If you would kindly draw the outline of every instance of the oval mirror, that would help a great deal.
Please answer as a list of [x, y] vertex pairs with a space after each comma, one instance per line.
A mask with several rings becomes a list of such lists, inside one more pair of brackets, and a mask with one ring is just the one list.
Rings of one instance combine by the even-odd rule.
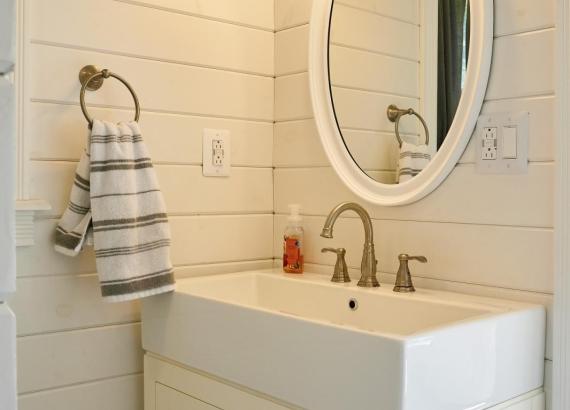
[[336, 172], [350, 189], [367, 201], [383, 205], [397, 205], [413, 202], [432, 192], [450, 173], [467, 145], [481, 108], [489, 75], [493, 35], [493, 0], [314, 0], [311, 28], [309, 64], [311, 95], [316, 122], [324, 149]]

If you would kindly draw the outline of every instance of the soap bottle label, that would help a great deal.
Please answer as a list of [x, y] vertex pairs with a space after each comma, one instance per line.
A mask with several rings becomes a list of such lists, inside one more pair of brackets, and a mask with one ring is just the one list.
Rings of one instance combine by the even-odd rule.
[[283, 267], [285, 272], [290, 273], [303, 273], [303, 256], [301, 252], [302, 245], [300, 239], [295, 237], [289, 236], [285, 236], [284, 239]]

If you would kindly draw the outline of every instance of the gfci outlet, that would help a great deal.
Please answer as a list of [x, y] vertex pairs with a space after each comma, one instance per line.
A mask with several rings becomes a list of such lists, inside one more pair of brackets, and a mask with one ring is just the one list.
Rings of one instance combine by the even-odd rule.
[[497, 127], [485, 127], [483, 130], [482, 138], [481, 142], [482, 146], [481, 155], [481, 160], [497, 160]]
[[231, 158], [230, 133], [228, 130], [208, 129], [204, 129], [203, 136], [203, 176], [229, 176], [231, 167]]
[[528, 170], [529, 112], [520, 112], [518, 113], [494, 113], [480, 116], [477, 123], [477, 128], [472, 138], [476, 138], [476, 169], [478, 173], [495, 174], [525, 174]]

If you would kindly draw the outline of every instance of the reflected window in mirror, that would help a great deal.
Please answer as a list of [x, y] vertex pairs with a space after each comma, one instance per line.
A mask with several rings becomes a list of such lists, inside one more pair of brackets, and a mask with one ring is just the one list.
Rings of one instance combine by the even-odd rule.
[[468, 0], [438, 0], [438, 87], [437, 106], [437, 147], [439, 148], [444, 141], [455, 116], [464, 85], [465, 75], [467, 67], [469, 44], [469, 7]]

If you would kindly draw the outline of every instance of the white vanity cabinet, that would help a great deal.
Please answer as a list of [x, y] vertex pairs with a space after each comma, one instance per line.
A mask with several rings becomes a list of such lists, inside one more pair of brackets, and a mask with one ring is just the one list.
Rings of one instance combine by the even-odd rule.
[[214, 410], [218, 409], [271, 410], [277, 410], [294, 409], [295, 407], [287, 406], [257, 393], [228, 384], [179, 364], [172, 362], [149, 353], [145, 354], [144, 369], [145, 410]]
[[[301, 408], [281, 403], [269, 397], [227, 383], [155, 355], [149, 353], [145, 354], [145, 386], [145, 410], [274, 410], [297, 409]], [[502, 404], [490, 408], [490, 410], [545, 410], [544, 399], [544, 393], [539, 389]]]

